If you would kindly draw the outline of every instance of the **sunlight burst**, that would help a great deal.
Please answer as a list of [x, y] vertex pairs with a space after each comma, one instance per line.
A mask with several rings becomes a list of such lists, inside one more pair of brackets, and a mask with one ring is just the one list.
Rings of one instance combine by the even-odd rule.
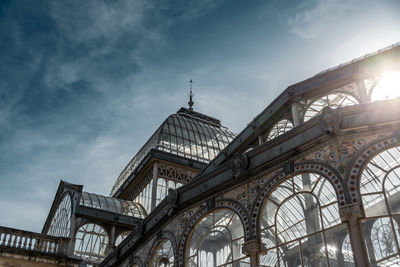
[[371, 101], [375, 101], [391, 99], [396, 98], [400, 96], [400, 71], [394, 71], [396, 72], [385, 73], [382, 77], [377, 83], [374, 88], [371, 97]]

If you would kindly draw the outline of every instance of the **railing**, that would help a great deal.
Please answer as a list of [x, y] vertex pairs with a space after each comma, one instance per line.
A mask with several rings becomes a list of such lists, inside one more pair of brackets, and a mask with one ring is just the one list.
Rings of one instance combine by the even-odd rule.
[[57, 237], [36, 233], [32, 232], [9, 228], [3, 227], [0, 226], [0, 247], [6, 247], [15, 248], [28, 251], [34, 251], [43, 253], [54, 254], [62, 254], [66, 255], [67, 251], [68, 238]]

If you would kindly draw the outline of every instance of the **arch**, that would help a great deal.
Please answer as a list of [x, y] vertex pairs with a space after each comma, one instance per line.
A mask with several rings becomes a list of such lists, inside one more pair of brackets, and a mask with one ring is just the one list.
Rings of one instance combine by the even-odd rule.
[[[364, 211], [365, 216], [362, 221], [362, 227], [365, 244], [369, 260], [372, 264], [381, 265], [387, 265], [396, 261], [400, 255], [399, 231], [400, 215], [400, 145], [397, 140], [397, 136], [377, 141], [368, 146], [357, 159], [355, 165], [352, 169], [360, 171], [352, 173], [357, 178], [350, 176], [350, 181], [357, 181], [357, 199], [361, 198], [362, 207]], [[355, 187], [353, 184], [353, 191]]]
[[[158, 264], [160, 260], [165, 260], [165, 259], [169, 261], [168, 264], [172, 261], [173, 262], [173, 266], [178, 266], [177, 247], [175, 239], [174, 234], [168, 231], [162, 231], [162, 232], [156, 239], [153, 243], [151, 247], [149, 255], [147, 261], [149, 267], [151, 266], [158, 267], [157, 262]], [[168, 253], [167, 255], [163, 255], [165, 249], [169, 249]], [[171, 266], [171, 265], [167, 265], [164, 261], [164, 266]], [[171, 259], [171, 252], [173, 258]], [[157, 256], [161, 256], [162, 257], [157, 257]], [[163, 256], [167, 256], [168, 257], [163, 257]]]
[[363, 171], [366, 167], [369, 162], [375, 155], [399, 144], [399, 135], [398, 133], [390, 137], [386, 137], [371, 143], [362, 150], [360, 150], [354, 158], [356, 158], [348, 165], [352, 167], [346, 174], [347, 188], [349, 189], [350, 203], [357, 203], [361, 205], [360, 184], [361, 176]]
[[313, 166], [305, 164], [296, 166], [295, 173], [289, 176], [281, 174], [276, 177], [273, 186], [271, 183], [266, 185], [267, 194], [263, 196], [258, 218], [259, 238], [266, 248], [266, 254], [259, 256], [260, 266], [284, 266], [296, 264], [306, 265], [310, 263], [323, 266], [331, 264], [336, 265], [344, 257], [338, 253], [338, 237], [344, 238], [347, 233], [347, 225], [341, 223], [338, 206], [338, 184], [330, 181], [339, 181], [337, 177], [332, 179], [333, 174], [321, 166]]
[[206, 214], [218, 209], [228, 209], [233, 211], [240, 219], [244, 229], [244, 240], [246, 241], [250, 240], [251, 235], [250, 226], [250, 218], [248, 213], [246, 209], [238, 202], [234, 200], [228, 199], [221, 199], [215, 201], [213, 208], [209, 209], [205, 207], [196, 212], [187, 225], [182, 235], [181, 239], [179, 243], [179, 258], [180, 266], [184, 266], [185, 256], [185, 249], [187, 245], [187, 241], [191, 232], [193, 228]]
[[79, 227], [75, 234], [75, 238], [74, 255], [80, 256], [92, 262], [99, 262], [107, 256], [109, 248], [109, 238], [107, 233], [104, 228], [97, 224], [91, 223], [86, 223]]
[[327, 94], [311, 100], [305, 107], [301, 119], [303, 123], [314, 117], [318, 115], [323, 108], [328, 106], [334, 109], [352, 105], [359, 104], [359, 100], [355, 96], [348, 92], [334, 92], [336, 93]]
[[70, 235], [71, 226], [72, 206], [72, 197], [69, 192], [65, 192], [59, 200], [57, 209], [54, 214], [47, 233], [49, 235], [57, 236], [62, 237], [69, 237]]
[[[299, 163], [294, 166], [294, 172], [290, 174], [290, 177], [300, 174], [305, 173], [315, 173], [320, 175], [327, 179], [331, 184], [335, 190], [339, 206], [344, 206], [348, 197], [344, 189], [343, 180], [340, 174], [335, 170], [329, 166], [323, 163], [314, 161], [304, 161]], [[269, 180], [261, 189], [257, 197], [251, 212], [251, 217], [252, 221], [251, 225], [253, 238], [259, 238], [259, 227], [260, 229], [259, 220], [263, 207], [263, 203], [265, 199], [275, 187], [289, 177], [283, 171], [278, 173]]]

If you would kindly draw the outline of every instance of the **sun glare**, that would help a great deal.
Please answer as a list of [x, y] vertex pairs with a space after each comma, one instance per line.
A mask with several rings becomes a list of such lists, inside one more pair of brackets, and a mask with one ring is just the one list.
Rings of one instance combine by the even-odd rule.
[[396, 72], [385, 73], [382, 77], [377, 83], [374, 88], [371, 97], [371, 101], [375, 101], [391, 99], [396, 98], [400, 96], [400, 71], [394, 71]]

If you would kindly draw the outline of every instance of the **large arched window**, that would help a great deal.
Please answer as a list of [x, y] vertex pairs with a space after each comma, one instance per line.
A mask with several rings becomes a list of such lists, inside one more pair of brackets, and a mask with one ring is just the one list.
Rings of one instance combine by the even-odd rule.
[[192, 231], [188, 242], [185, 261], [187, 266], [209, 267], [210, 266], [249, 266], [249, 259], [241, 253], [241, 248], [244, 241], [244, 234], [242, 222], [236, 213], [229, 209], [219, 209], [208, 214], [199, 221]]
[[357, 99], [351, 95], [346, 93], [336, 93], [334, 94], [330, 94], [319, 98], [314, 100], [309, 104], [307, 106], [303, 116], [303, 121], [305, 122], [314, 117], [315, 116], [319, 115], [319, 114], [324, 107], [329, 107], [333, 109], [340, 108], [346, 106], [354, 105], [359, 103]]
[[312, 173], [303, 173], [287, 179], [273, 190], [268, 196], [264, 204], [260, 220], [261, 239], [267, 250], [266, 254], [260, 256], [260, 266], [351, 266], [352, 262], [346, 262], [341, 251], [343, 240], [347, 234], [347, 226], [340, 223], [336, 193], [333, 187], [327, 179], [318, 174]]
[[97, 263], [107, 256], [109, 245], [108, 247], [109, 241], [108, 236], [105, 230], [101, 226], [92, 223], [88, 223], [80, 227], [77, 232], [75, 236], [75, 247], [74, 254], [82, 257], [89, 260], [92, 263]]
[[52, 219], [49, 229], [47, 233], [49, 235], [65, 237], [69, 237], [70, 231], [71, 217], [72, 211], [71, 202], [71, 198], [69, 194], [65, 194], [65, 195], [59, 205]]
[[399, 241], [400, 205], [400, 147], [395, 147], [380, 153], [370, 160], [365, 169], [363, 170], [360, 182], [360, 188], [364, 210], [367, 218], [363, 223], [364, 241], [365, 239], [369, 259], [372, 265], [383, 266], [387, 266], [400, 265]]
[[175, 260], [173, 246], [171, 241], [167, 238], [163, 239], [162, 239], [152, 256], [149, 266], [156, 267], [170, 267], [174, 266], [174, 262]]

